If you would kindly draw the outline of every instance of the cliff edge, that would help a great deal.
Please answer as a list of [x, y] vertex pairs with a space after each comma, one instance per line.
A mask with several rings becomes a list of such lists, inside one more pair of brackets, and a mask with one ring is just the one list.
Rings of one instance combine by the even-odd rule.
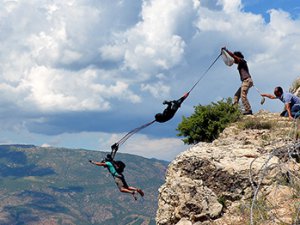
[[218, 139], [211, 143], [199, 143], [181, 154], [169, 165], [166, 175], [165, 184], [160, 187], [159, 194], [158, 208], [156, 219], [157, 225], [187, 225], [216, 224], [220, 225], [231, 224], [237, 225], [241, 224], [299, 224], [300, 200], [300, 167], [299, 160], [298, 121], [291, 121], [287, 118], [281, 117], [277, 114], [261, 111], [255, 115], [243, 117], [239, 122], [233, 124], [224, 130]]

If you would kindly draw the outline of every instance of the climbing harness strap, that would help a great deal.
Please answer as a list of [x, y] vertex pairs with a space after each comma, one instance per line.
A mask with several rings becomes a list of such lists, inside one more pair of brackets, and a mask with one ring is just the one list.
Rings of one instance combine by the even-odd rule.
[[134, 134], [145, 128], [149, 126], [155, 122], [155, 120], [152, 121], [141, 126], [132, 130], [129, 132], [121, 139], [117, 142], [119, 144], [117, 145], [122, 145], [126, 140]]
[[131, 137], [132, 135], [149, 126], [155, 122], [157, 120], [154, 120], [150, 122], [145, 124], [130, 131], [123, 137], [117, 142], [111, 146], [112, 150], [111, 155], [113, 159], [117, 151], [119, 146], [125, 143], [127, 139]]

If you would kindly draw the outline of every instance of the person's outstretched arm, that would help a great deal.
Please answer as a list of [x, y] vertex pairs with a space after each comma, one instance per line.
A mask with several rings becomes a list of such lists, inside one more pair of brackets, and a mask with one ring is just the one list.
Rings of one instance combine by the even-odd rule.
[[89, 161], [89, 162], [95, 165], [100, 166], [106, 166], [106, 163], [104, 162], [98, 162], [90, 160]]
[[264, 94], [266, 93], [260, 95], [263, 97], [266, 97], [272, 99], [276, 99], [276, 96], [271, 94]]

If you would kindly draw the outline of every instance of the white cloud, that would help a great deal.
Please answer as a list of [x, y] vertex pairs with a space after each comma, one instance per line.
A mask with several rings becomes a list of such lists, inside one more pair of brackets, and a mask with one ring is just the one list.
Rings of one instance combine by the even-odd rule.
[[[6, 123], [5, 128], [12, 127], [16, 130], [26, 129], [26, 122], [43, 116], [49, 112], [52, 116], [62, 112], [100, 111], [122, 116], [126, 113], [127, 120], [135, 120], [145, 112], [161, 107], [161, 102], [157, 103], [157, 98], [168, 97], [175, 98], [192, 85], [201, 73], [219, 53], [221, 47], [226, 46], [231, 50], [240, 50], [244, 53], [256, 86], [263, 92], [273, 91], [274, 86], [281, 85], [287, 90], [294, 79], [299, 76], [300, 66], [298, 60], [300, 52], [300, 20], [281, 10], [269, 9], [270, 21], [265, 20], [262, 15], [244, 11], [242, 0], [151, 0], [113, 1], [49, 0], [11, 1], [5, 0], [0, 8], [0, 101], [2, 118], [17, 117]], [[184, 110], [193, 105], [208, 103], [220, 96], [232, 96], [239, 82], [238, 74], [235, 68], [226, 68], [222, 63], [216, 63], [209, 76], [205, 77], [186, 103]], [[166, 144], [173, 145], [174, 149], [181, 149], [177, 141], [172, 139], [150, 138], [141, 136], [141, 142], [147, 143], [147, 149], [167, 149]], [[256, 99], [257, 95], [253, 93], [253, 103], [256, 108], [262, 107]], [[115, 122], [119, 118], [113, 117], [112, 126], [117, 126]], [[281, 110], [282, 106], [279, 102], [277, 109]], [[138, 146], [130, 146], [138, 151]], [[138, 106], [140, 110], [131, 110]]]
[[[292, 20], [289, 13], [273, 9], [269, 11], [270, 15], [270, 22], [268, 23], [263, 19], [262, 15], [244, 12], [240, 1], [220, 0], [223, 6], [223, 10], [214, 11], [207, 8], [199, 8], [199, 16], [196, 24], [199, 30], [197, 41], [205, 43], [205, 51], [207, 45], [211, 50], [212, 46], [208, 42], [220, 43], [227, 46], [230, 50], [241, 50], [244, 54], [249, 64], [250, 70], [257, 85], [261, 86], [272, 85], [276, 83], [282, 83], [283, 86], [290, 84], [292, 80], [296, 78], [298, 71], [294, 68], [298, 68], [295, 58], [300, 54], [299, 48], [300, 48], [299, 38], [300, 27], [299, 20]], [[217, 34], [211, 38], [209, 42], [206, 40], [208, 33]], [[288, 79], [282, 79], [283, 74], [290, 73]], [[260, 84], [257, 82], [264, 82], [266, 83]]]
[[119, 47], [120, 46], [114, 45], [108, 45], [100, 47], [100, 53], [102, 58], [106, 60], [117, 61], [123, 60], [122, 59], [124, 55], [124, 49]]
[[171, 87], [164, 84], [161, 81], [154, 84], [142, 84], [141, 86], [141, 90], [144, 91], [149, 91], [154, 97], [158, 98], [165, 97], [169, 96], [170, 88]]
[[6, 11], [7, 12], [9, 13], [13, 11], [17, 6], [18, 2], [16, 1], [5, 0], [3, 4], [4, 8]]
[[140, 155], [149, 158], [154, 158], [168, 160], [173, 160], [179, 153], [188, 148], [188, 146], [185, 146], [181, 140], [180, 139], [172, 138], [151, 139], [145, 136], [144, 136], [127, 144], [124, 148], [124, 152], [126, 152], [132, 154]]
[[48, 148], [52, 147], [52, 146], [46, 143], [45, 143], [40, 146], [44, 148]]
[[[22, 96], [26, 104], [20, 100], [15, 104], [21, 108], [27, 108], [35, 107], [41, 111], [109, 110], [113, 99], [137, 103], [141, 101], [140, 97], [131, 89], [131, 84], [136, 84], [137, 80], [130, 70], [135, 70], [139, 75], [139, 81], [144, 81], [150, 77], [153, 71], [167, 70], [178, 64], [182, 59], [186, 42], [179, 36], [183, 22], [187, 25], [192, 22], [191, 17], [186, 15], [195, 13], [195, 3], [191, 1], [183, 1], [179, 0], [171, 3], [167, 1], [145, 1], [141, 7], [141, 19], [131, 27], [128, 22], [128, 29], [117, 29], [120, 22], [109, 13], [114, 8], [121, 13], [125, 6], [121, 0], [118, 4], [105, 3], [95, 6], [78, 1], [49, 1], [45, 0], [37, 2], [6, 2], [9, 13], [2, 13], [3, 20], [7, 22], [1, 25], [8, 30], [5, 40], [1, 46], [3, 54], [0, 58], [1, 62], [2, 79], [0, 81], [10, 92], [16, 98]], [[149, 84], [142, 85], [142, 90], [148, 90], [150, 94], [157, 96], [159, 92], [167, 94], [169, 88], [158, 81], [160, 90]], [[93, 66], [103, 60], [121, 62], [120, 67], [115, 67], [113, 72]], [[98, 78], [90, 79], [83, 76], [90, 71], [97, 74]], [[25, 10], [29, 12], [26, 18], [17, 23]], [[103, 73], [114, 74], [110, 77]], [[105, 45], [115, 39], [112, 44]], [[129, 12], [124, 11], [124, 16]], [[119, 18], [125, 18], [120, 14]], [[126, 24], [126, 20], [121, 22]], [[104, 81], [104, 77], [109, 79]]]
[[[113, 4], [100, 7], [78, 1], [45, 1], [19, 2], [5, 1], [6, 11], [0, 11], [0, 16], [3, 21], [0, 25], [3, 31], [0, 45], [2, 51], [0, 69], [1, 74], [0, 83], [3, 88], [2, 92], [7, 91], [11, 96], [11, 100], [18, 99], [12, 103], [23, 109], [35, 108], [44, 111], [73, 111], [96, 110], [110, 110], [110, 101], [114, 99], [136, 103], [140, 101], [140, 97], [130, 89], [130, 80], [121, 78], [123, 72], [119, 74], [111, 70], [100, 69], [94, 66], [100, 61], [100, 54], [98, 50], [102, 44], [108, 42], [109, 26], [113, 23], [109, 20], [106, 9], [110, 11], [112, 7], [117, 7], [121, 11], [122, 6]], [[119, 23], [116, 19], [112, 21]], [[23, 12], [27, 12], [26, 17]]]
[[[145, 135], [140, 134], [136, 134], [128, 140], [124, 144], [120, 146], [118, 152], [123, 153], [128, 153], [142, 156], [148, 158], [155, 158], [159, 159], [170, 160], [174, 159], [177, 155], [189, 146], [184, 145], [180, 139], [176, 138], [150, 138]], [[114, 143], [120, 139], [122, 135], [115, 135], [110, 136], [108, 143]], [[103, 139], [101, 142], [103, 143]]]
[[[134, 27], [119, 35], [124, 41], [119, 40], [113, 45], [106, 46], [101, 49], [102, 55], [109, 59], [113, 57], [107, 53], [107, 49], [117, 53], [118, 58], [120, 57], [120, 53], [124, 52], [124, 67], [140, 72], [152, 73], [159, 70], [166, 70], [181, 62], [183, 56], [184, 50], [186, 44], [182, 37], [179, 36], [180, 30], [182, 29], [180, 25], [185, 26], [191, 26], [191, 20], [187, 21], [186, 18], [190, 18], [190, 14], [195, 12], [193, 1], [184, 1], [178, 0], [174, 1], [160, 0], [155, 0], [153, 1], [144, 1], [141, 13], [141, 21], [137, 23]], [[183, 21], [187, 23], [181, 24]]]
[[139, 102], [140, 98], [129, 90], [128, 84], [118, 81], [114, 84], [108, 85], [101, 84], [101, 75], [100, 71], [89, 69], [77, 72], [67, 72], [55, 69], [50, 69], [46, 67], [34, 67], [28, 74], [21, 84], [21, 90], [27, 89], [27, 96], [25, 96], [25, 100], [30, 107], [31, 102], [35, 108], [36, 107], [44, 111], [74, 111], [97, 110], [105, 111], [110, 109], [110, 103], [107, 99], [111, 98], [128, 99], [134, 103]]
[[242, 7], [241, 0], [218, 0], [218, 1], [217, 5], [218, 4], [222, 5], [223, 9], [224, 10], [226, 14], [230, 14], [235, 13], [240, 11]]

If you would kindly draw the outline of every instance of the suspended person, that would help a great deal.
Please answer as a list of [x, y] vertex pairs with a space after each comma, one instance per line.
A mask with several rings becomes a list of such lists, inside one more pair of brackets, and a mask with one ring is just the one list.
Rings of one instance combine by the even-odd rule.
[[185, 93], [180, 99], [176, 100], [168, 101], [164, 101], [163, 104], [168, 106], [167, 107], [163, 112], [164, 113], [157, 113], [155, 116], [155, 121], [162, 123], [163, 123], [173, 118], [173, 117], [177, 111], [180, 107], [183, 101], [188, 97], [189, 93]]
[[232, 53], [224, 47], [220, 50], [224, 51], [223, 50], [227, 52], [234, 60], [234, 64], [238, 64], [237, 68], [239, 72], [240, 78], [242, 82], [241, 86], [236, 92], [234, 96], [234, 104], [238, 104], [238, 103], [240, 99], [241, 98], [244, 109], [243, 115], [252, 115], [252, 111], [251, 106], [248, 100], [247, 95], [249, 90], [253, 85], [253, 81], [249, 72], [249, 68], [248, 67], [247, 62], [244, 58], [244, 56], [241, 52], [237, 51]]
[[[136, 193], [139, 193], [142, 197], [144, 196], [144, 192], [141, 189], [134, 187], [129, 186], [125, 180], [124, 176], [122, 172], [117, 166], [117, 162], [121, 162], [119, 161], [112, 161], [114, 160], [110, 157], [112, 156], [108, 154], [106, 159], [105, 160], [101, 162], [97, 162], [90, 160], [88, 161], [91, 163], [97, 166], [101, 166], [107, 168], [111, 175], [113, 176], [114, 180], [120, 191], [120, 192], [132, 194], [132, 195], [136, 201], [137, 200]], [[122, 170], [124, 169], [125, 165], [124, 166]]]
[[300, 98], [293, 94], [288, 92], [284, 92], [282, 88], [283, 87], [277, 86], [279, 87], [275, 87], [274, 91], [274, 95], [270, 94], [261, 94], [262, 97], [267, 97], [271, 99], [278, 99], [283, 102], [285, 106], [285, 110], [281, 113], [281, 116], [290, 117], [288, 118], [293, 119], [299, 117], [300, 113]]

